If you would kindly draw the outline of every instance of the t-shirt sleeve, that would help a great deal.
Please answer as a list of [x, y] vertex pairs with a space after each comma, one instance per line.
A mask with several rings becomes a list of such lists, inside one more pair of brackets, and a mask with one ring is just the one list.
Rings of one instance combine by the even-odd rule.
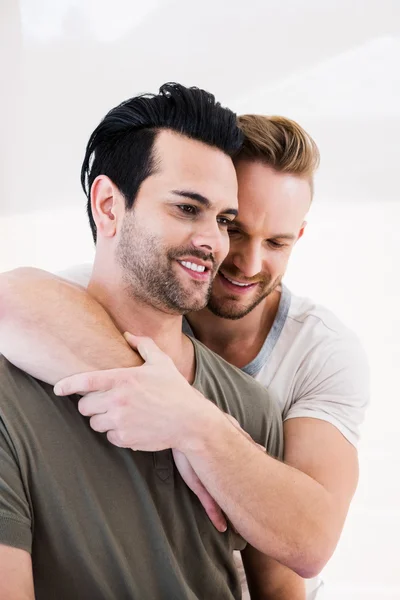
[[283, 459], [283, 426], [281, 410], [278, 404], [266, 389], [253, 380], [251, 388], [247, 387], [250, 391], [247, 400], [247, 410], [245, 416], [245, 424], [244, 428], [257, 443], [265, 447], [269, 455], [278, 459]]
[[281, 460], [283, 457], [283, 428], [281, 412], [276, 402], [271, 397], [270, 402], [270, 413], [268, 421], [268, 430], [266, 438], [265, 446], [269, 455]]
[[0, 544], [19, 548], [31, 552], [32, 538], [31, 515], [29, 503], [26, 495], [16, 454], [12, 441], [2, 420], [0, 418]]
[[357, 337], [349, 336], [330, 340], [316, 347], [303, 361], [296, 378], [297, 384], [294, 388], [293, 395], [293, 401], [287, 413], [283, 415], [284, 420], [299, 417], [308, 417], [320, 419], [328, 422], [335, 426], [345, 437], [349, 442], [356, 446], [360, 435], [359, 430], [362, 423], [369, 400], [369, 371], [368, 362], [364, 351]]

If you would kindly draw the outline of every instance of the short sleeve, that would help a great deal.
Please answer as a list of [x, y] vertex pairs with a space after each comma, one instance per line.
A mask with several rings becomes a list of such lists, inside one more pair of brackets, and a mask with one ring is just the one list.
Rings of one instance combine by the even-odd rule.
[[31, 552], [32, 538], [31, 513], [15, 451], [12, 441], [2, 420], [0, 418], [0, 544], [19, 548]]
[[297, 374], [293, 395], [293, 400], [288, 411], [284, 416], [284, 420], [300, 417], [308, 417], [320, 419], [329, 422], [339, 430], [349, 442], [356, 446], [360, 435], [359, 429], [364, 419], [366, 409], [369, 402], [369, 368], [367, 359], [364, 351], [356, 336], [347, 335], [341, 338], [328, 340], [314, 348], [304, 359]]
[[280, 460], [283, 458], [283, 433], [282, 416], [279, 407], [272, 398], [269, 398], [270, 405], [269, 426], [265, 446], [269, 455]]

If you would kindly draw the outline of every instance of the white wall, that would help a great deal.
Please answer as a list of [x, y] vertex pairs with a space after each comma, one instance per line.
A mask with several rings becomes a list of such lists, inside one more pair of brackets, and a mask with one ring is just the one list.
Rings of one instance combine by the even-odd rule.
[[295, 291], [327, 304], [360, 335], [369, 355], [372, 371], [372, 401], [364, 428], [360, 451], [361, 481], [337, 552], [325, 570], [326, 600], [399, 600], [398, 552], [400, 533], [400, 456], [398, 448], [400, 409], [397, 379], [400, 351], [398, 224], [400, 220], [399, 172], [400, 100], [400, 3], [396, 0], [302, 0], [250, 0], [246, 3], [205, 0], [201, 3], [161, 0], [145, 1], [3, 0], [0, 9], [0, 49], [3, 90], [0, 101], [3, 118], [0, 142], [0, 271], [27, 264], [55, 270], [92, 259], [93, 248], [85, 214], [84, 196], [79, 187], [79, 168], [88, 134], [107, 110], [122, 99], [143, 91], [154, 91], [163, 81], [174, 80], [211, 89], [223, 101], [239, 112], [279, 113], [299, 120], [314, 136], [321, 147], [322, 159], [307, 235], [299, 242], [287, 276], [287, 283]]

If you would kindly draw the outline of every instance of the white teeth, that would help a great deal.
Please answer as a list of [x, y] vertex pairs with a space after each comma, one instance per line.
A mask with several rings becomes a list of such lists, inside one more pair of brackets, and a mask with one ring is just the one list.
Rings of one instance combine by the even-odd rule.
[[237, 286], [242, 287], [248, 287], [254, 284], [249, 284], [241, 283], [234, 281], [230, 279], [225, 275], [224, 276], [228, 281]]
[[206, 270], [205, 266], [199, 265], [196, 264], [191, 262], [185, 261], [179, 261], [182, 265], [189, 269], [193, 271], [202, 273], [203, 272]]

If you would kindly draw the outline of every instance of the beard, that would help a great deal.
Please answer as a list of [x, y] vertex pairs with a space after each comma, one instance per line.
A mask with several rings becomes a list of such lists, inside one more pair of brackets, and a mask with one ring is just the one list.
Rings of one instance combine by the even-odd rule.
[[[278, 275], [274, 280], [269, 276], [264, 276], [262, 280], [258, 279], [257, 282], [259, 287], [257, 293], [249, 300], [247, 304], [238, 296], [231, 294], [221, 295], [217, 296], [212, 290], [209, 299], [207, 307], [213, 314], [219, 317], [232, 320], [238, 320], [244, 317], [254, 310], [257, 306], [279, 286], [282, 279], [282, 275]], [[230, 278], [235, 279], [235, 276], [228, 273]], [[244, 278], [238, 277], [242, 282]]]
[[[218, 267], [212, 254], [206, 254], [197, 248], [183, 246], [171, 248], [166, 247], [158, 237], [144, 230], [134, 220], [133, 215], [129, 214], [125, 216], [116, 253], [116, 259], [122, 270], [122, 276], [129, 296], [165, 312], [182, 315], [188, 312], [200, 310], [206, 306], [210, 296], [214, 276]], [[184, 275], [180, 278], [174, 263], [181, 258], [191, 256], [202, 260], [212, 262], [213, 269], [208, 282], [195, 281], [188, 276], [186, 283]]]

